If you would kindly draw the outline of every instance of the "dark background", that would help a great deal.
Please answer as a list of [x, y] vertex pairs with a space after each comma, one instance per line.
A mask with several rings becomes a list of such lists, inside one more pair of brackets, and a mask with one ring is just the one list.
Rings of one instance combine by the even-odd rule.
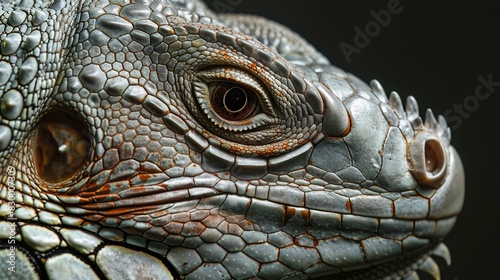
[[[500, 268], [500, 234], [498, 225], [500, 221], [500, 186], [497, 179], [500, 175], [499, 166], [500, 155], [496, 137], [499, 127], [500, 84], [494, 90], [485, 100], [474, 98], [476, 87], [480, 85], [479, 76], [500, 83], [500, 25], [498, 20], [500, 9], [499, 1], [400, 1], [401, 12], [392, 15], [390, 23], [383, 27], [359, 53], [351, 56], [351, 63], [347, 61], [339, 45], [343, 42], [354, 46], [355, 27], [362, 29], [374, 19], [370, 11], [388, 10], [387, 5], [395, 0], [373, 1], [320, 1], [208, 0], [206, 2], [217, 10], [257, 14], [275, 20], [288, 26], [304, 37], [320, 51], [328, 57], [333, 64], [356, 75], [366, 82], [376, 78], [384, 87], [386, 92], [397, 91], [404, 101], [408, 95], [416, 96], [422, 116], [427, 108], [432, 108], [435, 114], [443, 114], [449, 110], [448, 125], [455, 127], [452, 131], [452, 144], [460, 153], [466, 173], [466, 195], [464, 208], [454, 228], [445, 241], [452, 253], [452, 265], [448, 267], [438, 259], [443, 279], [498, 279]], [[452, 112], [456, 105], [465, 105], [464, 116]]]

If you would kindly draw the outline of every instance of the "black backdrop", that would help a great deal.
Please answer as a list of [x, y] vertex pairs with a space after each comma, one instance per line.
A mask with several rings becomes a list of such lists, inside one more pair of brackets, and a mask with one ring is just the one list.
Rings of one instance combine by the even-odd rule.
[[[461, 155], [466, 172], [466, 196], [464, 208], [453, 230], [446, 240], [452, 255], [452, 264], [449, 268], [439, 261], [443, 279], [498, 279], [500, 254], [500, 188], [498, 171], [500, 155], [495, 135], [499, 128], [500, 82], [500, 22], [497, 18], [500, 6], [493, 1], [414, 1], [408, 0], [360, 1], [318, 0], [314, 1], [206, 0], [207, 4], [216, 10], [256, 14], [273, 19], [290, 27], [304, 37], [329, 58], [332, 63], [368, 82], [372, 79], [378, 79], [387, 92], [397, 91], [404, 101], [408, 95], [416, 96], [422, 116], [427, 108], [432, 108], [435, 114], [447, 114], [447, 119], [452, 130], [452, 143]], [[390, 22], [376, 25], [373, 13], [384, 14], [383, 10], [392, 13]], [[362, 30], [369, 26], [370, 42], [356, 41], [356, 27]], [[483, 84], [480, 77], [495, 82], [489, 87], [483, 86], [476, 95], [476, 88]], [[353, 51], [348, 62], [344, 52]], [[343, 41], [344, 50], [340, 47]]]

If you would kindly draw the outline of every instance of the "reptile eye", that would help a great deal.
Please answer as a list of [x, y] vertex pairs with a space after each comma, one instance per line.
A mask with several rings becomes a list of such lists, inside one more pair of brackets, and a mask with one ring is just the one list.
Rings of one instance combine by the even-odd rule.
[[65, 113], [55, 113], [44, 116], [40, 121], [36, 133], [34, 160], [37, 172], [41, 179], [48, 183], [59, 183], [69, 179], [80, 172], [90, 153], [90, 142], [85, 125], [80, 121], [72, 117]]
[[[247, 132], [257, 129], [265, 129], [267, 126], [275, 121], [276, 115], [271, 94], [262, 81], [252, 74], [240, 69], [232, 67], [215, 67], [199, 71], [192, 83], [193, 96], [197, 103], [197, 107], [192, 107], [194, 115], [209, 129], [216, 133], [224, 131], [230, 131]], [[248, 141], [243, 136], [242, 142]], [[224, 136], [229, 137], [226, 133]]]
[[258, 99], [254, 92], [247, 88], [227, 82], [220, 82], [214, 89], [211, 98], [211, 103], [214, 111], [220, 117], [228, 121], [243, 121], [249, 118], [256, 112], [258, 101]]

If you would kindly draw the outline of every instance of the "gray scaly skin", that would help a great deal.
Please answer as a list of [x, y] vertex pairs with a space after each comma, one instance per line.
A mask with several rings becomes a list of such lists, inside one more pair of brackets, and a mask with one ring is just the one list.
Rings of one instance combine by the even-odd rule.
[[92, 1], [62, 0], [42, 1], [17, 0], [0, 4], [0, 221], [0, 279], [170, 279], [300, 279], [327, 276], [331, 279], [418, 279], [417, 270], [428, 271], [438, 280], [440, 272], [432, 256], [450, 259], [448, 249], [441, 242], [452, 229], [464, 200], [464, 175], [459, 156], [450, 144], [450, 132], [443, 117], [435, 118], [429, 109], [423, 121], [419, 116], [417, 102], [409, 96], [404, 107], [397, 93], [387, 95], [376, 80], [368, 84], [333, 66], [309, 44], [287, 28], [258, 17], [215, 14], [197, 0]]

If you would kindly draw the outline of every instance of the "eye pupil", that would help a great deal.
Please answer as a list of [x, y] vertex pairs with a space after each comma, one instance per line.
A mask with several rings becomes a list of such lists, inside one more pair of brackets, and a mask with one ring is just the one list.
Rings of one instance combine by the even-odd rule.
[[232, 113], [237, 113], [245, 108], [246, 104], [247, 104], [248, 98], [246, 92], [242, 89], [238, 87], [233, 87], [228, 90], [225, 94], [223, 99], [224, 105], [227, 110]]
[[236, 85], [234, 83], [220, 82], [214, 89], [211, 96], [211, 104], [214, 111], [218, 116], [228, 121], [232, 121], [236, 122], [241, 121], [245, 121], [254, 115], [257, 108], [258, 100], [257, 96], [253, 91], [242, 86]]

